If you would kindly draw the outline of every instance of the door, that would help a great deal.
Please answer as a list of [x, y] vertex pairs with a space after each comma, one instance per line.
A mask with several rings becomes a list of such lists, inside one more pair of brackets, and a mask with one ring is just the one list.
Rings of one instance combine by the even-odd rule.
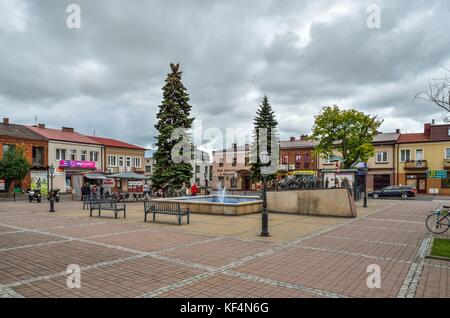
[[386, 174], [388, 175], [374, 175], [374, 190], [378, 190], [382, 189], [391, 185], [390, 176], [390, 175]]
[[244, 179], [244, 189], [245, 191], [249, 191], [250, 189], [250, 178], [249, 176], [245, 176]]
[[423, 150], [421, 149], [416, 149], [416, 154], [415, 158], [416, 162], [416, 167], [421, 167], [423, 166], [423, 162], [422, 162], [424, 158], [423, 157]]
[[419, 180], [418, 178], [418, 183], [417, 183], [418, 185], [417, 189], [418, 193], [426, 193], [426, 179], [424, 178], [420, 178]]

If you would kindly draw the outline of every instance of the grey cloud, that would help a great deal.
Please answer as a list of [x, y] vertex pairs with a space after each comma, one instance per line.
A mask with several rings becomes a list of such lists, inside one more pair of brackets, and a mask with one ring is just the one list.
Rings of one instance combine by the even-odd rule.
[[[153, 144], [155, 118], [162, 95], [161, 89], [170, 62], [181, 62], [184, 82], [190, 94], [194, 117], [203, 121], [203, 127], [249, 127], [263, 94], [267, 94], [277, 114], [282, 138], [310, 131], [313, 117], [323, 105], [347, 103], [364, 111], [389, 115], [387, 122], [400, 127], [407, 120], [409, 129], [421, 127], [423, 121], [439, 117], [439, 110], [432, 105], [414, 100], [414, 95], [426, 86], [429, 75], [439, 71], [440, 65], [450, 63], [450, 54], [448, 38], [450, 3], [442, 1], [382, 1], [382, 28], [375, 30], [366, 28], [366, 6], [374, 1], [355, 2], [351, 1], [268, 1], [247, 0], [236, 2], [214, 1], [76, 1], [81, 6], [82, 29], [70, 30], [65, 26], [67, 5], [75, 1], [26, 1], [26, 29], [0, 27], [0, 106], [3, 114], [16, 122], [32, 124], [36, 115], [49, 126], [73, 126], [79, 131], [118, 138], [145, 146]], [[310, 24], [309, 43], [305, 46], [298, 45], [302, 40], [299, 29]], [[333, 9], [346, 12], [334, 15], [328, 12]]]

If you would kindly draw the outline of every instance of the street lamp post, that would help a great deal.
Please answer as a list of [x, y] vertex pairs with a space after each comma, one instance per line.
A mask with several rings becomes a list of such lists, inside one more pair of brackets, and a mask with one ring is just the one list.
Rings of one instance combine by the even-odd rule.
[[51, 184], [50, 191], [50, 208], [49, 212], [55, 212], [54, 205], [53, 185], [53, 181], [55, 170], [54, 165], [53, 167], [53, 163], [49, 168], [49, 172]]
[[[262, 221], [262, 228], [261, 235], [262, 237], [266, 237], [270, 236], [268, 228], [268, 221], [267, 200], [267, 176], [265, 172], [263, 172], [263, 166], [261, 169], [261, 174], [263, 179], [263, 183], [262, 194], [263, 200]], [[268, 152], [265, 150], [260, 153], [260, 159], [263, 164], [267, 164], [269, 161], [269, 156]]]
[[367, 180], [367, 170], [365, 167], [364, 172], [364, 200], [363, 207], [365, 208], [369, 207], [367, 205], [367, 182], [366, 184]]

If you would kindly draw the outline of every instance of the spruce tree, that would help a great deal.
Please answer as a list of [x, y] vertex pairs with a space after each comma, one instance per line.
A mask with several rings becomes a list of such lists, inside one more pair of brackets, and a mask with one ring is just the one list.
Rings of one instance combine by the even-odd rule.
[[[265, 149], [260, 149], [260, 128], [267, 128], [267, 148], [266, 150], [270, 156], [272, 151], [271, 146], [272, 139], [277, 138], [277, 129], [278, 123], [275, 117], [274, 111], [273, 111], [269, 102], [267, 96], [264, 96], [253, 122], [254, 127], [253, 136], [252, 148], [251, 150], [254, 155], [253, 161], [251, 165], [251, 177], [252, 181], [256, 182], [261, 180], [261, 166], [265, 166], [261, 163], [259, 154]], [[272, 179], [276, 177], [275, 175], [268, 176], [268, 180]]]
[[167, 74], [165, 84], [162, 89], [163, 93], [163, 99], [157, 115], [157, 123], [155, 127], [158, 132], [156, 143], [157, 149], [154, 155], [155, 165], [155, 169], [151, 179], [153, 188], [158, 190], [164, 187], [165, 191], [169, 189], [179, 189], [182, 185], [184, 181], [188, 186], [192, 175], [192, 167], [188, 160], [184, 160], [184, 162], [178, 163], [172, 158], [171, 153], [174, 146], [181, 141], [181, 137], [176, 140], [171, 140], [172, 134], [175, 129], [180, 128], [187, 130], [191, 128], [194, 118], [189, 117], [192, 107], [189, 103], [189, 95], [181, 80], [182, 73], [179, 69], [179, 64], [174, 64], [170, 63], [171, 72]]

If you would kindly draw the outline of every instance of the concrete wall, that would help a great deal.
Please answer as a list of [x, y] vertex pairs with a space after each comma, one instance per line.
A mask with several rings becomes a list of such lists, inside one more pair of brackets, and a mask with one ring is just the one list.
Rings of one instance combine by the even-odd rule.
[[268, 210], [271, 212], [276, 212], [298, 214], [302, 214], [330, 216], [356, 217], [356, 209], [354, 204], [354, 200], [347, 189], [324, 189], [322, 190], [286, 191], [268, 192], [267, 197]]

